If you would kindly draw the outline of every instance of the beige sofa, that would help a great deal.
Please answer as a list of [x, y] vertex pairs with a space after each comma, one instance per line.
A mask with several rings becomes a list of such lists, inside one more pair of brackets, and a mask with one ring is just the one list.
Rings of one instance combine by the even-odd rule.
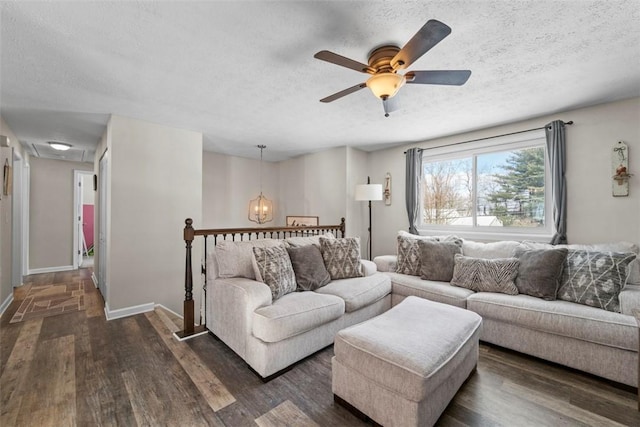
[[[250, 277], [219, 277], [219, 267], [215, 250], [207, 258], [206, 311], [206, 327], [247, 362], [251, 368], [265, 380], [296, 362], [333, 343], [335, 335], [339, 330], [376, 316], [388, 310], [391, 305], [391, 283], [388, 276], [377, 272], [374, 262], [361, 260], [364, 276], [335, 280], [314, 291], [291, 292], [273, 301], [269, 286]], [[240, 271], [240, 275], [251, 276]]]
[[[393, 255], [375, 257], [376, 268], [388, 276], [392, 283], [392, 305], [396, 305], [405, 298], [412, 295], [468, 309], [481, 315], [483, 319], [481, 340], [597, 375], [620, 383], [638, 387], [638, 326], [632, 310], [640, 310], [640, 271], [638, 259], [629, 265], [626, 285], [619, 295], [621, 313], [566, 301], [558, 300], [550, 301], [526, 295], [507, 295], [502, 293], [476, 292], [444, 282], [423, 280], [418, 276], [395, 273], [397, 258]], [[464, 240], [462, 244], [462, 254], [482, 258], [510, 258], [518, 242], [507, 242], [487, 244]], [[615, 252], [639, 252], [636, 245], [621, 242], [613, 244], [593, 245], [567, 245], [568, 249], [580, 249], [603, 250]], [[549, 246], [537, 244], [523, 243], [530, 248], [540, 248]]]

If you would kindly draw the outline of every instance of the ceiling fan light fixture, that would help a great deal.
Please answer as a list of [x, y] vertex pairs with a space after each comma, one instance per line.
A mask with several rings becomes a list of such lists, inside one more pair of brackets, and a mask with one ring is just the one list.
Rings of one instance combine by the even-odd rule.
[[366, 84], [376, 97], [384, 100], [385, 99], [395, 96], [399, 90], [405, 83], [405, 79], [403, 75], [391, 72], [382, 72], [384, 73], [379, 73], [372, 76], [367, 80]]
[[66, 151], [73, 147], [71, 146], [73, 145], [69, 144], [60, 142], [50, 141], [48, 143], [53, 149], [61, 151]]

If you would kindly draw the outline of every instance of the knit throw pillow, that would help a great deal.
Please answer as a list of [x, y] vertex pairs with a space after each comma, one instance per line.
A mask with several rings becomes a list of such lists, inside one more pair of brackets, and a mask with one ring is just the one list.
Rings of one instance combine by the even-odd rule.
[[273, 247], [254, 247], [253, 250], [255, 260], [256, 274], [256, 280], [261, 281], [269, 286], [272, 296], [272, 300], [274, 301], [286, 294], [296, 290], [296, 281], [294, 271], [287, 251], [284, 245]]
[[636, 257], [636, 253], [628, 253], [580, 250], [569, 250], [564, 266], [561, 285], [558, 291], [558, 299], [600, 308], [614, 312], [620, 312], [619, 294], [625, 283], [627, 272], [627, 267]]
[[439, 240], [435, 237], [414, 235], [404, 232], [398, 234], [397, 239], [397, 262], [396, 271], [397, 273], [420, 276], [421, 258], [420, 248], [418, 242], [422, 240], [435, 242]]
[[320, 244], [322, 256], [326, 268], [329, 273], [332, 280], [356, 277], [362, 277], [361, 267], [360, 242], [359, 237], [330, 239], [320, 237]]
[[422, 279], [427, 280], [450, 282], [453, 276], [454, 264], [454, 256], [461, 253], [461, 243], [449, 242], [439, 242], [423, 240], [418, 241], [421, 255], [420, 270], [420, 275]]
[[451, 285], [462, 287], [478, 292], [494, 292], [503, 293], [511, 295], [518, 295], [518, 290], [514, 282], [518, 272], [519, 260], [516, 258], [508, 258], [486, 259], [467, 257], [456, 253], [453, 277], [451, 281]]

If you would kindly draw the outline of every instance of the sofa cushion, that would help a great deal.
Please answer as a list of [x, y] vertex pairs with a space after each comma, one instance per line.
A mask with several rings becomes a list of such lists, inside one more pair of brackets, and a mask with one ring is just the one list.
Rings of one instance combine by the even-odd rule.
[[318, 293], [337, 296], [345, 301], [345, 312], [353, 312], [363, 307], [365, 307], [383, 298], [391, 292], [391, 283], [388, 276], [381, 274], [375, 274], [365, 277], [342, 279], [333, 281], [316, 291]]
[[293, 268], [286, 248], [282, 245], [274, 247], [253, 247], [253, 251], [254, 255], [256, 280], [265, 283], [270, 287], [272, 295], [272, 299], [275, 300], [287, 294], [296, 290], [296, 280]]
[[519, 262], [517, 258], [482, 259], [469, 257], [457, 254], [455, 257], [455, 263], [453, 277], [451, 281], [451, 285], [462, 287], [479, 292], [498, 292], [513, 295], [518, 295], [518, 290], [515, 285], [514, 281], [518, 271]]
[[453, 242], [438, 242], [423, 240], [418, 241], [420, 251], [420, 277], [425, 280], [442, 281], [451, 281], [453, 275], [454, 263], [454, 256], [461, 253], [461, 244]]
[[640, 310], [640, 285], [628, 285], [619, 293], [620, 308], [620, 312], [625, 315], [634, 316], [634, 310]]
[[333, 239], [328, 239], [321, 236], [320, 241], [321, 252], [324, 262], [332, 280], [356, 277], [360, 277], [363, 275], [361, 271], [360, 238], [356, 237]]
[[558, 299], [579, 303], [616, 312], [620, 312], [619, 294], [625, 284], [627, 273], [627, 265], [637, 258], [635, 253], [604, 252], [585, 250], [569, 250], [563, 272], [562, 283], [558, 292]]
[[272, 239], [259, 239], [261, 240], [239, 242], [229, 241], [220, 241], [216, 244], [215, 251], [218, 269], [218, 277], [222, 278], [241, 277], [252, 279], [256, 278], [253, 266], [253, 247], [271, 247], [283, 245], [280, 240]]
[[331, 278], [326, 268], [319, 248], [313, 244], [304, 246], [287, 248], [287, 249], [295, 275], [298, 290], [314, 290], [325, 285], [330, 282]]
[[320, 248], [320, 237], [331, 239], [336, 237], [331, 233], [329, 232], [322, 235], [306, 236], [295, 236], [286, 238], [285, 241], [286, 244], [291, 247], [300, 247], [310, 245], [314, 245]]
[[437, 237], [427, 236], [420, 236], [411, 234], [401, 230], [398, 232], [397, 241], [397, 261], [396, 272], [403, 274], [418, 276], [420, 275], [420, 249], [417, 242], [421, 240], [433, 241], [437, 241]]
[[538, 331], [637, 352], [638, 348], [638, 330], [635, 320], [632, 316], [625, 316], [596, 308], [560, 300], [548, 301], [525, 295], [512, 296], [496, 293], [477, 293], [469, 297], [467, 301], [467, 308], [479, 314], [485, 318]]
[[520, 261], [518, 272], [515, 283], [519, 293], [542, 298], [546, 300], [555, 300], [562, 275], [563, 268], [568, 252], [567, 248], [549, 249], [525, 250], [520, 248], [515, 250], [515, 255]]
[[383, 273], [390, 277], [392, 285], [392, 293], [403, 297], [414, 296], [463, 308], [466, 308], [466, 299], [475, 292], [468, 289], [453, 286], [448, 282], [439, 282], [419, 279], [419, 277], [396, 273]]
[[265, 342], [277, 342], [308, 331], [341, 317], [345, 311], [345, 304], [342, 299], [332, 295], [325, 295], [314, 292], [307, 291], [290, 293], [277, 300], [271, 305], [257, 309], [253, 314], [253, 335]]
[[464, 239], [462, 246], [462, 254], [469, 257], [489, 259], [504, 258], [508, 258], [513, 257], [514, 249], [521, 247], [521, 243], [514, 241], [501, 241], [485, 243]]

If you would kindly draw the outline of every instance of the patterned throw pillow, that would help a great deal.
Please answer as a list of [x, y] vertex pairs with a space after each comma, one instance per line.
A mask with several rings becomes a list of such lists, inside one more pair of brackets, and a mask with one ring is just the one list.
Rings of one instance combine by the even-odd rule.
[[508, 258], [486, 259], [467, 257], [456, 253], [454, 270], [451, 285], [462, 287], [478, 292], [497, 292], [512, 295], [518, 295], [518, 290], [514, 282], [518, 272], [519, 260], [516, 258]]
[[320, 240], [321, 252], [325, 266], [329, 273], [332, 280], [356, 277], [361, 277], [362, 274], [360, 266], [361, 262], [360, 249], [360, 239], [357, 237], [348, 238], [328, 239], [321, 237]]
[[293, 268], [287, 251], [284, 245], [275, 247], [254, 247], [253, 250], [255, 261], [257, 280], [266, 284], [270, 287], [273, 301], [288, 293], [296, 291], [296, 282]]
[[619, 296], [626, 279], [627, 267], [637, 256], [633, 253], [606, 252], [583, 250], [569, 250], [567, 258], [565, 262], [561, 285], [558, 291], [558, 299], [600, 308], [615, 312], [620, 312]]
[[427, 236], [420, 236], [414, 235], [404, 232], [399, 232], [397, 238], [397, 262], [396, 271], [397, 273], [420, 276], [421, 256], [420, 248], [418, 244], [419, 240], [431, 241], [435, 242], [439, 240], [435, 237]]

